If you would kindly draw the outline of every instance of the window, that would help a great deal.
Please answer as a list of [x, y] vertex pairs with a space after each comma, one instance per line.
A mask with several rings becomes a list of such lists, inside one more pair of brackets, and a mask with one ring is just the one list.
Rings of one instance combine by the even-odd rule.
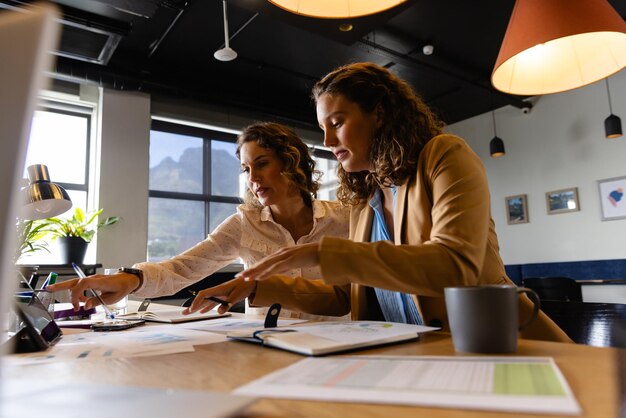
[[222, 132], [153, 120], [150, 139], [149, 210], [148, 241], [148, 261], [157, 261], [169, 258], [191, 247], [202, 240], [217, 226], [230, 215], [235, 213], [237, 205], [241, 203], [241, 198], [244, 185], [240, 179], [240, 164], [235, 154], [236, 148], [236, 135]]
[[322, 148], [314, 147], [312, 151], [313, 158], [316, 162], [316, 169], [322, 173], [322, 176], [320, 180], [321, 186], [317, 194], [317, 198], [321, 200], [336, 200], [336, 191], [338, 184], [337, 171], [338, 163], [332, 152]]
[[91, 108], [62, 106], [62, 109], [46, 106], [34, 114], [24, 170], [24, 175], [26, 179], [26, 167], [35, 164], [45, 164], [48, 168], [51, 180], [65, 188], [73, 202], [73, 206], [79, 206], [84, 209], [87, 205], [89, 162], [89, 142], [91, 126]]

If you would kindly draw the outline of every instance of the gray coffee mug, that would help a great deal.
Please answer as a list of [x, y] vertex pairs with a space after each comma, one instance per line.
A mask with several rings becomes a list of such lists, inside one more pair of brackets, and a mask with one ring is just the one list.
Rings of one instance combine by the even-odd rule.
[[[518, 331], [536, 319], [539, 311], [539, 297], [533, 290], [526, 288], [519, 288], [513, 285], [486, 285], [484, 286], [450, 287], [444, 289], [446, 306], [455, 350], [461, 352], [488, 353], [511, 353], [517, 350]], [[534, 304], [534, 309], [532, 315], [520, 325], [518, 310], [518, 297], [519, 293], [527, 293]]]

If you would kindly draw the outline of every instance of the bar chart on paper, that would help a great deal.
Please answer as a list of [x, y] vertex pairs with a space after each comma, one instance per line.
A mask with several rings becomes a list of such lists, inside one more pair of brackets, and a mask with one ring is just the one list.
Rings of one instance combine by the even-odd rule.
[[241, 387], [234, 393], [257, 396], [347, 402], [384, 403], [441, 407], [542, 413], [579, 414], [580, 408], [561, 372], [551, 358], [523, 357], [384, 356], [351, 356], [343, 357], [306, 359]]

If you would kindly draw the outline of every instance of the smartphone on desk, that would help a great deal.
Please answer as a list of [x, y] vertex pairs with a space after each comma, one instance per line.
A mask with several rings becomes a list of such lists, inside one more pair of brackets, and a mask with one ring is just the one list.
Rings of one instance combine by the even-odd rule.
[[116, 319], [118, 320], [111, 321], [97, 322], [92, 325], [91, 328], [94, 331], [115, 331], [122, 330], [138, 326], [145, 324], [145, 320], [141, 319], [135, 320], [130, 320]]

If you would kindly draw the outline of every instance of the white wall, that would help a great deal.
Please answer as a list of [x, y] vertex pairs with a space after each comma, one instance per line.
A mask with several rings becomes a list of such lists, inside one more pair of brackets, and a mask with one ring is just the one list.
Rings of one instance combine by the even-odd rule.
[[[604, 136], [604, 119], [610, 114], [605, 83], [602, 81], [568, 92], [540, 97], [530, 114], [525, 115], [517, 108], [507, 106], [496, 111], [497, 134], [505, 142], [506, 156], [496, 159], [489, 157], [489, 141], [494, 137], [491, 112], [449, 126], [447, 130], [464, 138], [483, 160], [490, 182], [492, 215], [495, 221], [505, 264], [626, 258], [626, 220], [602, 221], [597, 180], [626, 175], [626, 137], [607, 140]], [[571, 187], [578, 187], [581, 211], [547, 215], [545, 192]], [[528, 194], [529, 223], [508, 225], [505, 216], [505, 196]], [[609, 78], [613, 112], [622, 119], [623, 128], [626, 128], [626, 70]]]
[[96, 261], [106, 268], [128, 266], [146, 259], [147, 232], [149, 156], [150, 104], [150, 96], [142, 93], [130, 93], [104, 89], [100, 94], [98, 122], [100, 134], [96, 152], [101, 157], [96, 159], [96, 176], [100, 192], [95, 207], [104, 208], [103, 216], [119, 216], [122, 220], [111, 227], [101, 229], [98, 233]]

